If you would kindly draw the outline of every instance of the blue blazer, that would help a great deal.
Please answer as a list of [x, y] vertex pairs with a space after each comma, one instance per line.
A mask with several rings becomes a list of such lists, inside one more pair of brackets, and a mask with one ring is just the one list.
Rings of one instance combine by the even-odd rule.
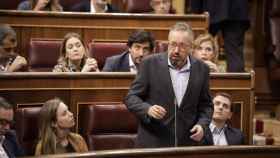
[[14, 158], [20, 156], [24, 156], [24, 152], [22, 148], [20, 146], [17, 140], [15, 131], [12, 130], [8, 132], [7, 133], [5, 136], [5, 139], [3, 143], [3, 146], [5, 150], [9, 157], [10, 158]]
[[129, 51], [127, 51], [121, 54], [110, 57], [107, 58], [104, 66], [102, 71], [107, 72], [130, 72], [129, 63]]
[[[225, 135], [228, 145], [244, 145], [245, 143], [244, 135], [243, 134], [241, 130], [239, 129], [228, 126], [226, 127], [225, 127], [224, 131]], [[214, 145], [213, 137], [211, 132], [210, 128], [208, 128], [205, 133], [205, 145]]]

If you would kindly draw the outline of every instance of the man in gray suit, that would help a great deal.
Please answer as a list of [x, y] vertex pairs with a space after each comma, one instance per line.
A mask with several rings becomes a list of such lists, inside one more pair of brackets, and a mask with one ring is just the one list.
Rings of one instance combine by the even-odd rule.
[[233, 114], [234, 110], [232, 103], [231, 95], [227, 93], [223, 92], [218, 92], [220, 93], [216, 93], [216, 95], [213, 99], [214, 109], [212, 121], [210, 125], [209, 126], [209, 130], [211, 131], [207, 131], [205, 136], [207, 143], [204, 144], [221, 145], [243, 145], [244, 143], [244, 136], [241, 130], [236, 128], [231, 127], [226, 121], [230, 120]]
[[160, 53], [147, 57], [140, 65], [139, 71], [125, 99], [125, 102], [129, 110], [137, 116], [139, 120], [138, 134], [136, 142], [136, 147], [148, 148], [155, 147], [168, 147], [194, 145], [199, 145], [204, 135], [204, 131], [208, 126], [211, 120], [213, 106], [209, 90], [209, 67], [202, 62], [193, 58], [191, 55], [192, 42], [194, 37], [191, 27], [185, 23], [176, 23], [170, 30], [168, 38], [169, 42], [168, 47], [168, 53]]

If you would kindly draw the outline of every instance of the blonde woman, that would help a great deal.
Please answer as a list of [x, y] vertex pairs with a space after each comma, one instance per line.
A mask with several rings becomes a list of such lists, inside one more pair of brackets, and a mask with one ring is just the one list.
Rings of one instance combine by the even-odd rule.
[[74, 121], [73, 113], [69, 111], [67, 106], [58, 98], [53, 98], [55, 99], [48, 100], [43, 106], [40, 112], [41, 125], [40, 130], [40, 139], [36, 147], [35, 155], [56, 154], [68, 153], [75, 152], [87, 152], [88, 148], [86, 143], [82, 137], [79, 134], [73, 133], [69, 130], [75, 125], [75, 119]]
[[76, 33], [69, 33], [65, 35], [62, 45], [60, 53], [60, 57], [59, 57], [57, 65], [56, 64], [52, 72], [94, 72], [99, 71], [98, 65], [96, 60], [93, 58], [88, 57], [88, 50], [80, 35]]
[[25, 10], [42, 11], [63, 11], [63, 7], [60, 4], [59, 0], [28, 0], [21, 2], [18, 7], [18, 10]]
[[219, 56], [218, 49], [219, 49], [218, 46], [217, 41], [209, 34], [202, 34], [195, 39], [193, 49], [193, 53], [192, 53], [194, 57], [203, 61], [209, 66], [211, 72], [219, 72], [218, 65], [217, 67], [218, 54]]

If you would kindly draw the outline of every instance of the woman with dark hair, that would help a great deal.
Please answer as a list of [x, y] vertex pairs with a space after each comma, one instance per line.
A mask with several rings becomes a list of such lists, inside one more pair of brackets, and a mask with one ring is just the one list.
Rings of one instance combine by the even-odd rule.
[[55, 99], [48, 100], [43, 106], [40, 112], [41, 125], [40, 130], [40, 139], [36, 147], [35, 155], [54, 154], [58, 154], [74, 152], [87, 152], [88, 148], [86, 143], [82, 137], [79, 134], [73, 133], [69, 130], [75, 125], [75, 119], [74, 121], [73, 113], [69, 111], [67, 106], [58, 98], [53, 98]]
[[56, 64], [52, 72], [90, 72], [99, 71], [97, 61], [93, 58], [88, 57], [88, 50], [80, 35], [76, 33], [69, 33], [65, 35], [60, 52], [60, 57], [59, 57], [57, 65]]
[[8, 25], [4, 24], [0, 24], [0, 72], [10, 72], [21, 71], [25, 71], [26, 69], [27, 62], [25, 58], [15, 53], [17, 45], [17, 41], [16, 32]]
[[25, 10], [42, 11], [63, 11], [63, 7], [60, 4], [59, 0], [28, 0], [21, 2], [18, 7], [18, 10]]

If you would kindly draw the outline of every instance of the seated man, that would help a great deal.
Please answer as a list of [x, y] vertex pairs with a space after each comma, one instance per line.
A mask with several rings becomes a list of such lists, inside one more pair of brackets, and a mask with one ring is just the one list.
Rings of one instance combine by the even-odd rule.
[[83, 12], [102, 13], [111, 13], [118, 12], [120, 11], [107, 2], [107, 0], [85, 0], [83, 1], [82, 1], [76, 5], [71, 9], [72, 11]]
[[167, 14], [174, 13], [174, 10], [172, 8], [172, 0], [151, 0], [150, 3], [151, 8], [152, 7], [154, 15], [155, 14]]
[[15, 131], [11, 130], [11, 124], [13, 120], [14, 113], [13, 110], [13, 106], [9, 103], [2, 97], [0, 97], [0, 157], [3, 158], [14, 158], [19, 156], [23, 156], [23, 150], [19, 145], [17, 141]]
[[127, 42], [128, 50], [123, 53], [119, 55], [117, 55], [107, 58], [105, 64], [103, 68], [103, 71], [112, 72], [137, 72], [137, 69], [143, 58], [152, 53], [154, 48], [155, 42], [153, 35], [149, 32], [142, 30], [137, 30], [130, 35]]
[[21, 56], [16, 53], [15, 52], [17, 45], [17, 41], [16, 32], [9, 26], [10, 25], [0, 24], [0, 72], [7, 72], [24, 71], [27, 66], [27, 62], [25, 58]]
[[236, 128], [230, 127], [230, 125], [226, 123], [231, 118], [233, 114], [234, 108], [232, 105], [232, 100], [230, 94], [226, 93], [217, 93], [214, 98], [213, 100], [214, 108], [213, 116], [211, 124], [209, 126], [210, 131], [206, 132], [205, 138], [206, 142], [206, 144], [217, 145], [243, 145], [244, 143], [244, 136], [241, 130]]

